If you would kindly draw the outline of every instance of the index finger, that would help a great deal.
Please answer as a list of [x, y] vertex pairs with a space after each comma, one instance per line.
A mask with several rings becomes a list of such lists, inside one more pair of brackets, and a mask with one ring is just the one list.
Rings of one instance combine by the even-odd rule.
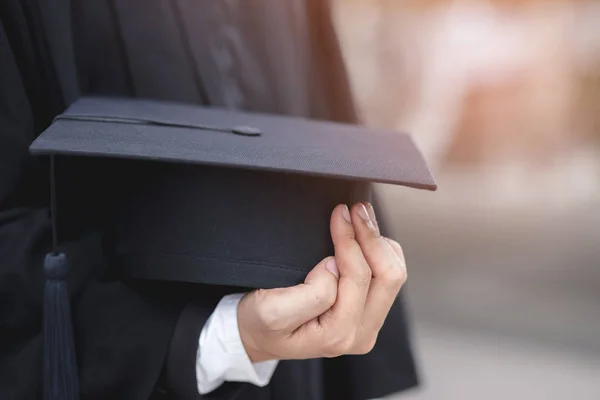
[[323, 323], [332, 324], [336, 330], [345, 331], [355, 328], [360, 322], [365, 305], [371, 279], [371, 270], [355, 237], [355, 233], [347, 205], [339, 205], [333, 211], [330, 224], [331, 233], [335, 251], [335, 257], [339, 272], [338, 290], [336, 302], [332, 308], [320, 318]]

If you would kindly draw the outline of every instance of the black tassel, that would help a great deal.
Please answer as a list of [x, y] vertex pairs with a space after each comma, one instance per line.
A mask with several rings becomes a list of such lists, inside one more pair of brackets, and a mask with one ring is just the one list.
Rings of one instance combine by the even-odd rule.
[[44, 400], [75, 400], [79, 398], [79, 391], [78, 372], [73, 334], [69, 296], [66, 279], [69, 267], [67, 256], [63, 253], [48, 253], [45, 258], [44, 267], [46, 278], [44, 306]]

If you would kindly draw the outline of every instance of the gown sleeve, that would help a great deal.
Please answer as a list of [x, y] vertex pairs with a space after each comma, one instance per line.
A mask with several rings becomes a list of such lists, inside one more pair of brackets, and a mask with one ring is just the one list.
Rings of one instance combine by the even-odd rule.
[[[19, 2], [8, 2], [0, 6], [0, 399], [26, 399], [43, 398], [42, 370], [43, 362], [43, 305], [45, 281], [43, 266], [45, 254], [52, 248], [52, 236], [48, 205], [48, 168], [29, 154], [28, 147], [47, 122], [52, 113], [52, 103], [46, 95], [49, 86], [40, 48], [35, 46], [35, 31], [18, 12]], [[197, 335], [213, 310], [211, 301], [200, 302], [193, 313], [183, 313], [187, 301], [173, 294], [175, 290], [128, 282], [114, 278], [104, 250], [100, 233], [84, 229], [78, 235], [62, 238], [59, 250], [67, 254], [71, 267], [66, 279], [71, 305], [81, 399], [150, 399], [162, 382], [167, 382], [166, 389], [176, 383], [163, 378], [167, 374], [167, 360], [177, 356], [169, 352], [176, 347], [180, 349], [179, 353], [195, 354], [197, 349]], [[193, 362], [186, 375], [189, 379], [176, 387], [192, 387], [195, 378]], [[223, 390], [236, 390], [235, 385], [225, 384]]]

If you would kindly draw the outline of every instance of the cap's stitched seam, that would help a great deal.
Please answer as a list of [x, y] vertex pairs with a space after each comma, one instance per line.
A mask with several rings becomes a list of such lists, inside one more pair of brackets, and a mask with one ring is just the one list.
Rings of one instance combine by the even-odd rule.
[[307, 271], [306, 268], [285, 264], [278, 264], [258, 261], [234, 259], [203, 256], [198, 256], [189, 254], [167, 253], [151, 253], [147, 254], [139, 253], [124, 252], [122, 253], [117, 253], [118, 256], [129, 257], [135, 257], [140, 259], [147, 258], [156, 257], [156, 256], [165, 258], [170, 257], [183, 257], [193, 259], [204, 260], [219, 261], [241, 265], [262, 266], [272, 268], [288, 270], [293, 270], [301, 272]]

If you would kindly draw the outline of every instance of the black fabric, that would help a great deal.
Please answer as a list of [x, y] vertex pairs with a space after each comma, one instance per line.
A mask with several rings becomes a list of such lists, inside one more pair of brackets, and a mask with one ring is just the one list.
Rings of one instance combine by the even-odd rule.
[[[370, 185], [295, 175], [283, 175], [268, 172], [242, 171], [150, 162], [141, 164], [135, 161], [61, 157], [56, 161], [59, 237], [65, 235], [65, 227], [71, 230], [94, 226], [105, 233], [114, 268], [122, 277], [181, 281], [258, 288], [289, 286], [302, 282], [311, 268], [333, 252], [329, 229], [330, 212], [338, 203], [369, 199]], [[69, 187], [78, 189], [74, 191], [61, 190]]]
[[[226, 398], [237, 395], [244, 390], [244, 386], [250, 385], [239, 383], [229, 383], [221, 386], [207, 396], [199, 396], [198, 391], [195, 370], [197, 355], [199, 336], [205, 321], [209, 318], [211, 309], [204, 304], [202, 306], [198, 305], [198, 298], [187, 305], [182, 313], [173, 336], [165, 371], [164, 388], [163, 393], [168, 396], [184, 399], [199, 399], [204, 397], [217, 399]], [[207, 301], [216, 307], [216, 302]]]
[[379, 334], [377, 344], [367, 356], [347, 356], [326, 360], [324, 364], [325, 370], [324, 374], [325, 380], [324, 399], [344, 399], [353, 400], [376, 399], [414, 387], [419, 381], [416, 367], [413, 361], [412, 350], [406, 323], [407, 315], [402, 301], [404, 296], [400, 296], [392, 308]]
[[118, 168], [127, 176], [128, 188], [132, 194], [127, 200], [118, 199], [120, 213], [116, 213], [115, 253], [126, 276], [148, 279], [162, 279], [257, 288], [269, 288], [289, 286], [302, 283], [311, 268], [334, 251], [330, 236], [329, 225], [331, 211], [337, 204], [369, 199], [369, 186], [346, 181], [262, 172], [157, 164], [151, 168], [147, 165]]
[[[168, 48], [176, 34], [165, 34], [161, 16], [167, 1], [119, 2], [108, 0], [73, 1], [73, 29], [80, 86], [82, 93], [148, 97], [171, 101], [203, 101], [201, 82], [209, 102], [216, 105], [350, 122], [357, 121], [331, 26], [327, 27], [326, 2], [316, 0], [263, 3], [261, 7], [241, 7], [241, 2], [177, 1], [192, 56], [176, 57], [183, 62], [167, 77], [159, 65], [174, 62]], [[50, 247], [50, 222], [48, 216], [47, 166], [43, 160], [31, 157], [26, 150], [31, 142], [66, 105], [56, 94], [57, 82], [52, 83], [49, 59], [37, 20], [29, 11], [38, 2], [8, 0], [0, 1], [0, 258], [0, 399], [33, 399], [41, 397], [41, 306], [43, 290], [43, 256]], [[168, 382], [164, 368], [175, 331], [187, 330], [180, 316], [185, 305], [195, 301], [207, 316], [222, 294], [245, 289], [233, 287], [221, 289], [211, 286], [126, 281], [111, 262], [111, 238], [98, 233], [102, 214], [92, 219], [73, 220], [60, 227], [61, 248], [74, 266], [68, 275], [68, 288], [71, 295], [82, 399], [120, 399], [177, 398]], [[226, 384], [208, 396], [195, 396], [194, 390], [186, 392], [197, 398], [250, 400], [271, 399], [307, 400], [366, 399], [417, 385], [405, 314], [397, 304], [388, 317], [389, 333], [383, 335], [370, 355], [329, 360], [282, 361], [270, 385], [264, 389], [246, 384]], [[223, 21], [224, 15], [229, 17], [228, 29], [239, 29], [250, 47], [236, 46], [224, 30], [211, 28]], [[226, 78], [219, 69], [227, 66], [228, 53], [242, 54], [247, 47], [248, 53], [229, 68]], [[79, 199], [79, 188], [61, 186], [61, 198]], [[177, 87], [192, 87], [198, 94], [185, 90], [169, 90], [164, 80], [181, 80]], [[84, 213], [90, 204], [62, 201], [63, 207], [75, 206]], [[278, 54], [276, 48], [286, 49], [285, 43], [296, 43], [286, 53], [293, 61]], [[262, 15], [268, 24], [265, 30], [257, 29], [256, 18]], [[135, 40], [135, 36], [144, 34], [168, 40]], [[193, 377], [186, 371], [186, 388], [193, 388]], [[306, 21], [310, 21], [310, 34], [303, 34]], [[268, 78], [262, 81], [249, 71], [254, 71]], [[217, 68], [215, 62], [214, 52], [221, 52]], [[203, 325], [202, 316], [191, 330]], [[44, 21], [61, 20], [57, 15]], [[324, 41], [315, 47], [314, 38]], [[88, 186], [96, 182], [91, 175]]]
[[[26, 149], [41, 129], [46, 127], [56, 113], [62, 111], [60, 97], [56, 94], [57, 82], [53, 80], [48, 55], [41, 32], [37, 3], [32, 1], [7, 1], [0, 3], [0, 294], [0, 399], [42, 399], [42, 305], [44, 282], [43, 257], [51, 247], [50, 222], [48, 213], [47, 168], [29, 155]], [[78, 361], [80, 367], [81, 391], [85, 398], [147, 399], [152, 391], [162, 368], [168, 345], [182, 305], [166, 301], [157, 303], [122, 283], [106, 279], [106, 260], [103, 255], [101, 238], [92, 232], [82, 232], [74, 236], [65, 235], [59, 250], [67, 254], [73, 266], [68, 277], [68, 287], [72, 300]]]
[[38, 1], [37, 5], [40, 11], [39, 26], [35, 29], [43, 35], [48, 48], [49, 56], [49, 63], [55, 72], [55, 78], [58, 84], [61, 101], [61, 107], [70, 104], [79, 96], [78, 73], [76, 66], [74, 48], [72, 39], [73, 35], [71, 20], [71, 0], [54, 0], [52, 1]]
[[190, 399], [198, 396], [195, 371], [199, 341], [199, 337], [203, 327], [203, 321], [206, 321], [210, 316], [211, 310], [206, 307], [199, 307], [193, 303], [189, 303], [182, 312], [172, 339], [165, 370], [165, 392], [170, 391], [179, 398]]

